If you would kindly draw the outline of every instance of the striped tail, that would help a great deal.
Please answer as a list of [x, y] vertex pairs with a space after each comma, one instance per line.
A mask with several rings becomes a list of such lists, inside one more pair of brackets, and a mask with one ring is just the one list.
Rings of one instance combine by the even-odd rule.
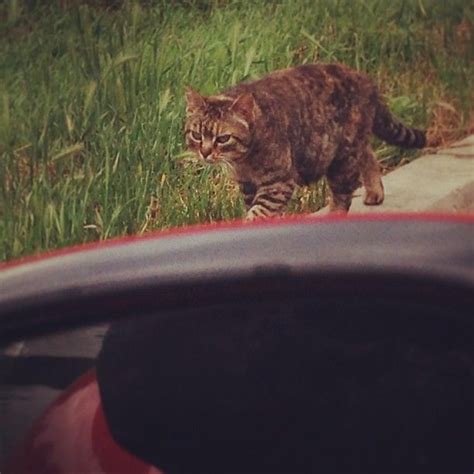
[[425, 132], [417, 129], [407, 127], [394, 117], [386, 105], [379, 101], [378, 101], [372, 129], [373, 133], [378, 137], [389, 144], [405, 148], [422, 148], [426, 146], [426, 136]]

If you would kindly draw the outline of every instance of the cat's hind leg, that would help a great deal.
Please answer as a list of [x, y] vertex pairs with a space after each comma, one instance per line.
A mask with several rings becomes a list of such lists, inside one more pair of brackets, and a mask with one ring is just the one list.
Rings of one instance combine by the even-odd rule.
[[346, 157], [337, 159], [331, 163], [326, 174], [328, 185], [331, 192], [331, 198], [329, 206], [329, 212], [334, 213], [346, 213], [348, 212], [352, 202], [353, 193], [360, 183], [360, 158], [357, 153], [353, 153], [346, 156]]
[[384, 188], [382, 182], [382, 174], [380, 165], [375, 156], [369, 144], [361, 161], [361, 173], [362, 181], [365, 191], [364, 204], [369, 205], [378, 205], [382, 203], [384, 199]]

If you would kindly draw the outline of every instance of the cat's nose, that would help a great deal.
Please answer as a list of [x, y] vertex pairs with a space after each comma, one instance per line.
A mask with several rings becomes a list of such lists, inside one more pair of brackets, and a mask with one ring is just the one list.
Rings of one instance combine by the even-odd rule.
[[208, 157], [212, 152], [212, 148], [201, 148], [200, 152], [201, 154], [204, 159]]

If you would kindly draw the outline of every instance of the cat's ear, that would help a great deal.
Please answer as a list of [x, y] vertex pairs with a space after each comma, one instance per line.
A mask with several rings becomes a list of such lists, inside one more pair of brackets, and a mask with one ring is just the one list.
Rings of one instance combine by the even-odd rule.
[[205, 100], [200, 94], [190, 87], [185, 87], [185, 93], [186, 101], [187, 105], [186, 110], [188, 114], [191, 114], [205, 109], [206, 104]]
[[248, 122], [252, 122], [255, 117], [255, 112], [256, 106], [254, 98], [251, 93], [243, 93], [237, 97], [229, 109], [233, 112], [244, 117]]

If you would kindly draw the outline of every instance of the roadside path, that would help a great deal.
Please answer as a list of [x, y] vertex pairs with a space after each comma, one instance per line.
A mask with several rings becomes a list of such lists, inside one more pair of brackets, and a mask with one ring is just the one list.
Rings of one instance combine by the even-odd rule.
[[[391, 172], [383, 177], [385, 192], [385, 199], [383, 204], [379, 206], [367, 206], [363, 204], [363, 188], [357, 189], [349, 212], [354, 213], [409, 212], [442, 212], [455, 213], [474, 212], [474, 135], [470, 135], [464, 139], [447, 147], [425, 155]], [[328, 208], [323, 208], [317, 215], [326, 213]]]

